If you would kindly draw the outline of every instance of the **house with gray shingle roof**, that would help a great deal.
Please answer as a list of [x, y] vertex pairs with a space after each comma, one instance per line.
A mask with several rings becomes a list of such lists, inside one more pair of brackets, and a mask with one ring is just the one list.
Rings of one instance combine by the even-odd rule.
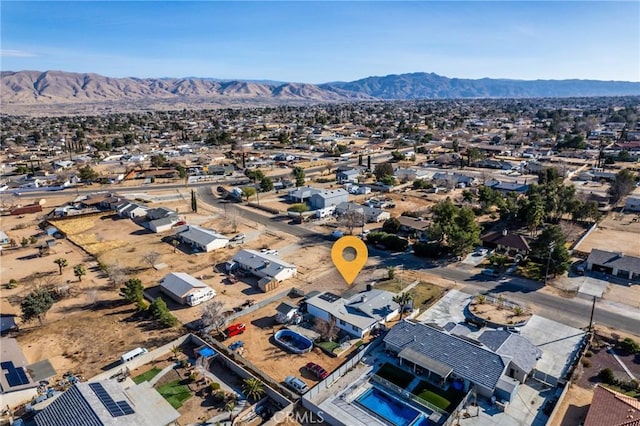
[[200, 227], [196, 225], [188, 225], [186, 230], [183, 231], [178, 234], [178, 238], [185, 243], [190, 245], [191, 247], [196, 248], [203, 252], [209, 252], [227, 246], [230, 240], [226, 236], [216, 233], [215, 231]]
[[391, 329], [384, 338], [385, 348], [397, 355], [401, 364], [410, 368], [417, 374], [425, 375], [432, 382], [445, 384], [450, 381], [462, 381], [465, 393], [475, 387], [478, 394], [488, 398], [494, 395], [500, 399], [509, 401], [517, 392], [518, 387], [507, 373], [513, 358], [507, 355], [496, 353], [477, 341], [451, 334], [442, 329], [429, 325], [405, 320]]
[[485, 330], [477, 339], [491, 350], [500, 355], [504, 355], [513, 358], [509, 366], [508, 375], [522, 383], [524, 383], [535, 367], [537, 362], [542, 356], [542, 351], [523, 336], [503, 330]]
[[640, 279], [640, 258], [634, 256], [626, 255], [620, 252], [612, 252], [596, 249], [592, 249], [587, 259], [587, 270], [591, 271], [595, 270], [627, 279], [634, 280]]
[[392, 300], [395, 294], [390, 292], [375, 289], [356, 294], [350, 298], [346, 299], [329, 292], [323, 292], [305, 300], [308, 314], [328, 322], [334, 320], [337, 327], [355, 337], [362, 338], [379, 324], [384, 324], [399, 314], [399, 305]]
[[323, 190], [311, 195], [309, 202], [312, 209], [321, 209], [333, 206], [336, 206], [341, 203], [348, 201], [348, 192], [344, 189], [341, 188], [337, 189]]
[[267, 278], [271, 280], [279, 282], [295, 276], [297, 273], [297, 269], [295, 265], [285, 262], [276, 256], [263, 253], [254, 250], [244, 249], [238, 252], [227, 266], [227, 269], [231, 271], [238, 269], [248, 272], [260, 278]]

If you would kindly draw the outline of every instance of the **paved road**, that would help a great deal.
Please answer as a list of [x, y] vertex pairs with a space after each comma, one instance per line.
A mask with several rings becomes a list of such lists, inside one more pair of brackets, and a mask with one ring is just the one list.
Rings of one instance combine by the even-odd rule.
[[[369, 248], [369, 256], [378, 258], [381, 268], [402, 265], [404, 269], [421, 270], [463, 284], [462, 291], [472, 294], [487, 292], [501, 293], [510, 299], [535, 306], [540, 315], [577, 328], [583, 328], [588, 326], [593, 301], [576, 298], [567, 298], [537, 291], [543, 286], [538, 282], [515, 277], [508, 277], [500, 281], [488, 279], [463, 267], [455, 268], [443, 267], [408, 253], [393, 254]], [[594, 323], [635, 334], [640, 334], [640, 311], [634, 315], [631, 311], [632, 307], [615, 305], [605, 301], [597, 301], [594, 316]], [[263, 224], [270, 228], [302, 238], [304, 244], [331, 243], [328, 238], [306, 228], [302, 225], [293, 225], [288, 223], [288, 219], [274, 219], [235, 204], [227, 204], [227, 208], [235, 208], [241, 211], [244, 218]], [[201, 187], [197, 192], [203, 202], [224, 209], [224, 204], [212, 194], [209, 188]]]

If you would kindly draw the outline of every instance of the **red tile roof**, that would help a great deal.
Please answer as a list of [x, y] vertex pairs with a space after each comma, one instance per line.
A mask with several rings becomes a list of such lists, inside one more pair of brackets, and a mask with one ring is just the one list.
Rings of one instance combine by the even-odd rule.
[[610, 389], [598, 385], [595, 389], [593, 399], [583, 426], [640, 426], [640, 401], [634, 398], [619, 393]]

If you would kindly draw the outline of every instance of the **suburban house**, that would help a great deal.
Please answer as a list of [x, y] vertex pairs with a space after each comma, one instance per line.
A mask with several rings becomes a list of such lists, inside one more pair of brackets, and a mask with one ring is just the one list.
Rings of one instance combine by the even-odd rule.
[[328, 322], [335, 321], [336, 326], [347, 333], [357, 338], [361, 338], [380, 325], [384, 324], [399, 314], [399, 305], [392, 300], [395, 294], [390, 292], [375, 289], [356, 294], [347, 300], [330, 292], [324, 292], [313, 296], [305, 300], [307, 312], [312, 316]]
[[12, 338], [0, 338], [0, 406], [4, 408], [9, 407], [14, 407], [38, 395], [37, 387], [39, 383], [28, 373], [28, 362], [19, 345], [16, 339]]
[[145, 206], [135, 203], [128, 201], [124, 201], [117, 205], [116, 208], [117, 213], [120, 217], [124, 217], [132, 219], [139, 217], [145, 217], [149, 209]]
[[529, 185], [525, 183], [511, 182], [503, 182], [496, 180], [488, 180], [484, 185], [496, 191], [498, 191], [504, 194], [508, 193], [513, 192], [520, 194], [524, 194], [529, 189]]
[[78, 382], [59, 396], [41, 411], [34, 416], [35, 426], [83, 425], [92, 426], [113, 425], [118, 424], [144, 426], [158, 426], [177, 425], [177, 419], [181, 416], [153, 387], [148, 381], [126, 387], [115, 380], [103, 380], [96, 382]]
[[350, 169], [352, 170], [348, 170], [337, 172], [336, 176], [338, 183], [344, 184], [345, 183], [358, 183], [358, 179], [361, 175], [360, 170], [354, 169]]
[[179, 240], [202, 252], [207, 252], [226, 247], [230, 239], [223, 235], [216, 233], [215, 231], [203, 228], [196, 225], [187, 225], [185, 230], [179, 233], [177, 236]]
[[322, 191], [318, 189], [306, 186], [307, 187], [297, 187], [292, 189], [288, 191], [287, 196], [288, 200], [295, 203], [302, 203], [308, 201], [312, 195]]
[[477, 338], [481, 343], [497, 354], [511, 358], [507, 374], [508, 376], [517, 380], [521, 383], [524, 383], [534, 370], [537, 362], [542, 356], [542, 351], [527, 339], [521, 335], [502, 330], [486, 330]]
[[474, 184], [476, 180], [474, 177], [456, 173], [449, 174], [449, 173], [438, 172], [433, 175], [433, 180], [437, 185], [442, 186], [449, 186], [468, 187]]
[[526, 238], [521, 235], [510, 233], [505, 229], [501, 232], [491, 232], [481, 236], [481, 240], [484, 246], [490, 248], [497, 249], [497, 251], [504, 252], [507, 254], [519, 254], [525, 256], [530, 252], [530, 248]]
[[433, 176], [433, 172], [420, 168], [406, 168], [398, 167], [394, 173], [396, 178], [401, 182], [406, 182], [416, 180], [425, 180], [430, 178]]
[[379, 208], [371, 207], [357, 204], [353, 203], [344, 202], [337, 205], [335, 211], [338, 216], [342, 215], [348, 211], [353, 211], [358, 212], [364, 215], [366, 222], [371, 223], [377, 223], [386, 220], [390, 218], [390, 213]]
[[243, 249], [238, 252], [227, 265], [228, 271], [233, 271], [238, 269], [252, 274], [260, 278], [268, 279], [270, 281], [275, 281], [280, 282], [290, 278], [296, 276], [297, 272], [297, 268], [293, 265], [283, 261], [275, 255], [271, 255], [248, 249]]
[[180, 272], [169, 273], [161, 282], [160, 285], [161, 292], [165, 294], [178, 303], [185, 305], [194, 306], [209, 300], [216, 296], [216, 292], [205, 283], [197, 279], [186, 273]]
[[203, 168], [203, 173], [211, 175], [228, 176], [233, 175], [234, 169], [233, 165], [204, 165]]
[[487, 398], [494, 396], [501, 401], [510, 401], [517, 394], [519, 382], [508, 374], [513, 370], [514, 377], [517, 366], [512, 364], [513, 357], [497, 353], [477, 342], [451, 334], [438, 327], [420, 323], [416, 323], [405, 320], [391, 329], [384, 338], [385, 349], [396, 354], [401, 365], [407, 366], [417, 374], [425, 376], [434, 383], [461, 382], [463, 391], [468, 392], [474, 388], [480, 396]]
[[589, 271], [597, 271], [631, 280], [636, 280], [640, 279], [640, 258], [634, 256], [626, 255], [620, 252], [613, 252], [597, 249], [592, 249], [586, 261], [586, 269]]
[[640, 212], [640, 188], [636, 188], [627, 198], [625, 204], [624, 210], [629, 211]]
[[600, 426], [605, 425], [628, 426], [637, 426], [640, 422], [640, 400], [620, 393], [600, 385], [596, 385], [591, 404], [583, 424], [585, 426]]
[[146, 216], [147, 220], [146, 224], [143, 225], [150, 230], [156, 233], [167, 231], [171, 229], [180, 219], [178, 213], [170, 209], [163, 207], [158, 207], [160, 208], [149, 209]]
[[348, 193], [345, 189], [339, 188], [340, 189], [323, 190], [311, 195], [309, 200], [311, 207], [313, 210], [326, 208], [332, 206], [336, 206], [341, 203], [348, 201]]
[[399, 216], [397, 218], [400, 223], [400, 230], [407, 233], [412, 233], [421, 234], [427, 230], [429, 226], [429, 222], [421, 218], [416, 218], [408, 216]]

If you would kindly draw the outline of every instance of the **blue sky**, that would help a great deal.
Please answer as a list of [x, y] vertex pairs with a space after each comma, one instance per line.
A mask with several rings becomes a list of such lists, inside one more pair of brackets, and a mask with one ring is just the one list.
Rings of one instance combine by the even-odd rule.
[[640, 81], [640, 2], [554, 1], [513, 1], [381, 2], [353, 1], [184, 2], [124, 1], [100, 2], [26, 2], [3, 0], [0, 5], [1, 27], [1, 70], [56, 70], [97, 73], [114, 77], [182, 77], [187, 76], [248, 79], [265, 79], [314, 83], [355, 80], [369, 76], [417, 72], [432, 72], [450, 77], [467, 78], [560, 79], [572, 78]]

